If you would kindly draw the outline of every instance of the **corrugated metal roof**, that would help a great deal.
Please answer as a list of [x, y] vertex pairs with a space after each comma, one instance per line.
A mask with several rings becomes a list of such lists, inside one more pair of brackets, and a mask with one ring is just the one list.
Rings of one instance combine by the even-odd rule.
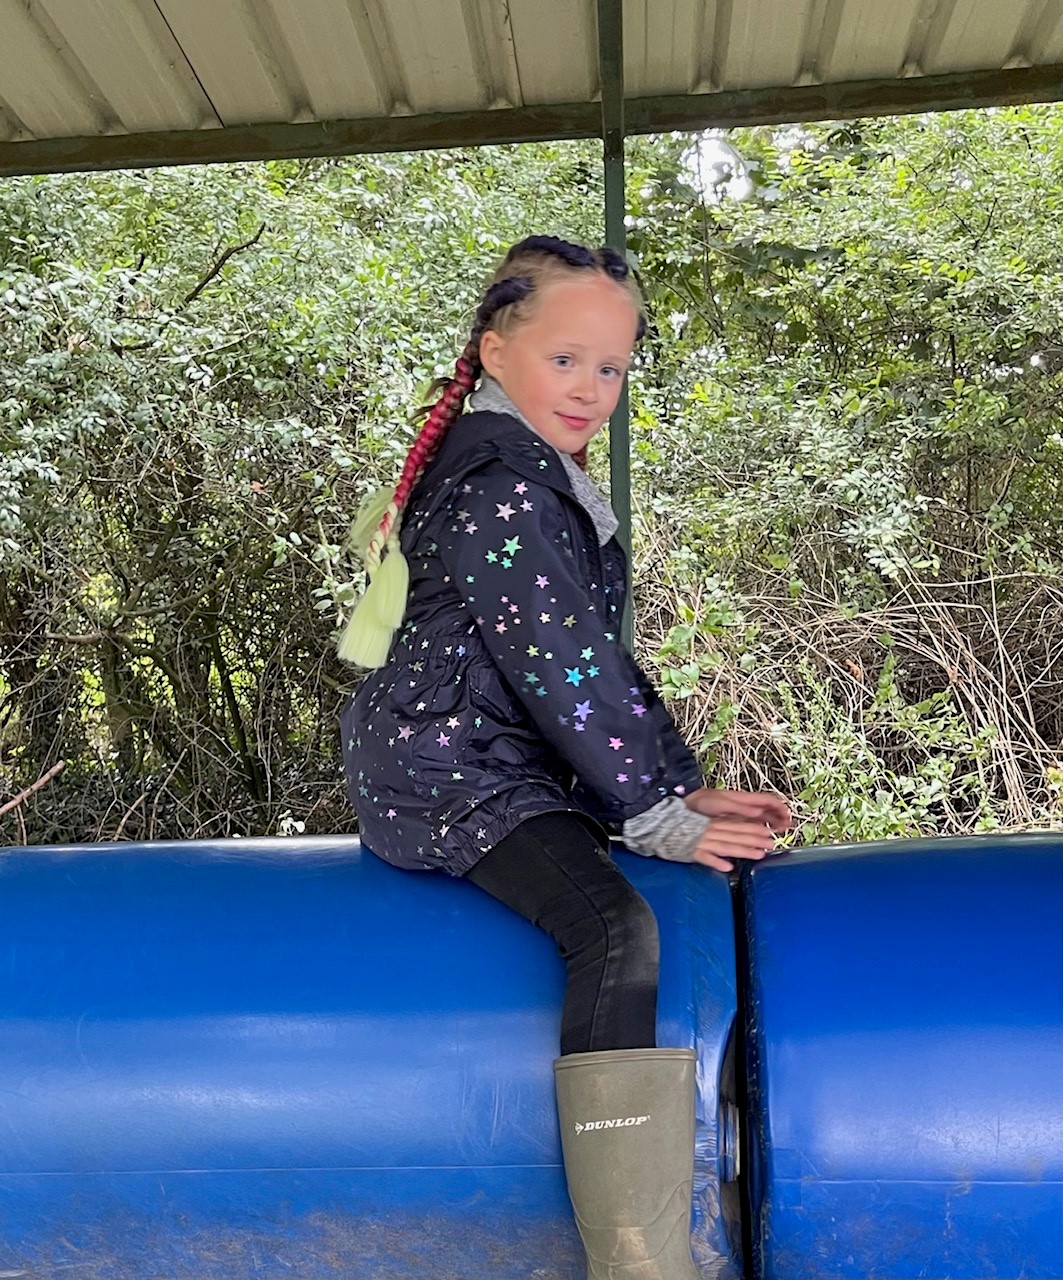
[[[600, 86], [596, 0], [0, 0], [0, 173], [426, 146], [588, 135], [598, 132]], [[1063, 6], [1059, 0], [633, 0], [622, 0], [626, 110], [629, 131], [876, 113], [1063, 97]]]

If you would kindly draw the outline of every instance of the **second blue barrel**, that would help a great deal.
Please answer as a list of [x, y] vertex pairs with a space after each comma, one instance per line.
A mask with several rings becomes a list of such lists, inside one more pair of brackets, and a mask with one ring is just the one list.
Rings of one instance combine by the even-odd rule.
[[755, 1273], [760, 1280], [914, 1280], [918, 1277], [957, 1280], [1058, 1280], [1063, 1274], [1063, 838], [1059, 833], [811, 849], [761, 865], [742, 879], [747, 968], [745, 1005], [750, 1225]]

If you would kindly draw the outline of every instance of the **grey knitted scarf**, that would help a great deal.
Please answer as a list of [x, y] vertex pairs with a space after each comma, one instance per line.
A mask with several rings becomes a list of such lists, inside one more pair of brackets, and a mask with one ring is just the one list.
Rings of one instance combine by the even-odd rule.
[[[604, 545], [617, 532], [618, 520], [609, 502], [593, 482], [568, 454], [555, 449], [565, 469], [575, 497], [593, 521], [600, 545]], [[539, 434], [534, 427], [518, 410], [500, 384], [489, 375], [484, 374], [480, 384], [468, 401], [472, 410], [504, 413], [516, 418], [535, 434]]]

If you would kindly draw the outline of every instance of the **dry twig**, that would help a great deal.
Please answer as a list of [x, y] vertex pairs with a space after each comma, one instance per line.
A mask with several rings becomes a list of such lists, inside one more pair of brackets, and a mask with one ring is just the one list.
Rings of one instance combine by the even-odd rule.
[[61, 759], [35, 782], [20, 792], [0, 807], [0, 818], [24, 804], [26, 800], [51, 782], [65, 767], [66, 761]]

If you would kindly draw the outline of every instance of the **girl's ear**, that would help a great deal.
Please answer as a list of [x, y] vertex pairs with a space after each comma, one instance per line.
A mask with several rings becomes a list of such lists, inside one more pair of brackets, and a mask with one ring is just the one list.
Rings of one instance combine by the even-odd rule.
[[503, 357], [505, 345], [505, 339], [496, 330], [488, 330], [480, 337], [479, 350], [480, 362], [482, 367], [490, 376], [498, 378], [503, 368]]

